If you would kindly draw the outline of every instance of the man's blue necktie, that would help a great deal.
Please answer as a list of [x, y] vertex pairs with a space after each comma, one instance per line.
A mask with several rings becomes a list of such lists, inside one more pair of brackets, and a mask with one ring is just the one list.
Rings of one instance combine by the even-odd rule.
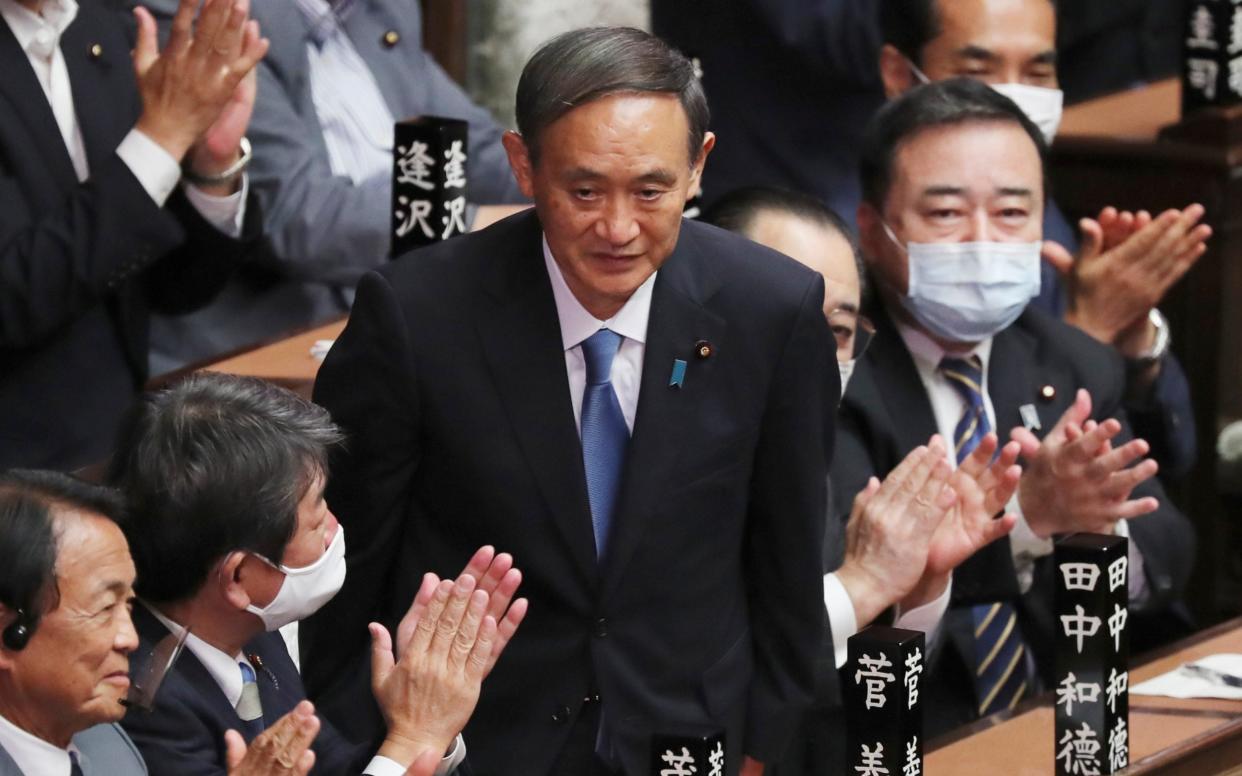
[[[975, 685], [979, 714], [983, 716], [1004, 709], [1013, 708], [1029, 689], [1026, 650], [1013, 605], [1006, 601], [972, 605], [972, 622], [974, 627]], [[966, 409], [954, 432], [955, 456], [959, 465], [970, 455], [991, 429], [982, 394], [982, 361], [976, 354], [965, 359], [944, 358], [938, 368], [967, 404]]]
[[239, 662], [238, 666], [243, 680], [243, 688], [241, 697], [236, 708], [244, 730], [251, 739], [264, 731], [264, 724], [256, 675], [252, 667], [244, 662]]
[[607, 329], [601, 329], [581, 343], [586, 365], [586, 381], [581, 409], [581, 436], [586, 482], [598, 559], [602, 560], [605, 555], [622, 474], [629, 433], [619, 402], [610, 378], [612, 364], [623, 337]]
[[77, 752], [72, 751], [68, 754], [70, 755], [71, 767], [70, 776], [85, 776], [80, 765]]

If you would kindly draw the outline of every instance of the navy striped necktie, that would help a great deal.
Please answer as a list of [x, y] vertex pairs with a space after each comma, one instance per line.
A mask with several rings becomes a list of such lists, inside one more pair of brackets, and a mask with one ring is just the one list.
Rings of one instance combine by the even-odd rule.
[[[1006, 600], [971, 606], [974, 631], [975, 685], [978, 713], [982, 716], [1001, 710], [1013, 708], [1031, 688], [1026, 649], [1013, 605]], [[968, 457], [991, 430], [982, 390], [983, 376], [982, 361], [977, 354], [964, 358], [944, 357], [939, 366], [940, 371], [962, 398], [966, 406], [954, 432], [955, 459], [959, 465]]]

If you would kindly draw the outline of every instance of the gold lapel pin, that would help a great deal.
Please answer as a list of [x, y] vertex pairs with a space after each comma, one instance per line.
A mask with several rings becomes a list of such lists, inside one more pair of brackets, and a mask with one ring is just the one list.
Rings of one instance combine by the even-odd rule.
[[103, 49], [102, 45], [98, 43], [95, 43], [90, 46], [89, 51], [90, 56], [94, 59], [99, 59], [102, 57]]
[[394, 30], [388, 30], [382, 37], [382, 41], [385, 47], [392, 48], [398, 44], [400, 40], [400, 34]]
[[711, 343], [705, 340], [700, 340], [695, 343], [694, 350], [697, 358], [701, 360], [708, 359], [713, 354], [714, 349]]
[[1056, 390], [1054, 386], [1050, 384], [1045, 384], [1039, 391], [1040, 398], [1045, 402], [1050, 402], [1056, 397]]

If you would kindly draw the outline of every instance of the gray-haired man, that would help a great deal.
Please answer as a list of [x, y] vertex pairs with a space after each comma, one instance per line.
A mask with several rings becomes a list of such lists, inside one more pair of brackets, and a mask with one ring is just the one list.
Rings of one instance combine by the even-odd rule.
[[507, 134], [504, 144], [521, 188], [537, 207], [478, 233], [432, 248], [363, 279], [349, 326], [325, 363], [314, 394], [349, 434], [349, 449], [334, 458], [328, 502], [351, 534], [349, 577], [339, 598], [303, 626], [304, 670], [324, 713], [364, 736], [379, 733], [356, 709], [364, 685], [348, 676], [366, 642], [348, 637], [367, 616], [392, 623], [421, 572], [457, 568], [481, 540], [510, 547], [523, 566], [531, 612], [488, 683], [466, 732], [476, 772], [514, 774], [647, 773], [653, 736], [689, 725], [726, 731], [727, 773], [756, 773], [779, 756], [810, 695], [823, 618], [819, 593], [826, 471], [838, 386], [819, 275], [738, 236], [680, 218], [713, 144], [705, 101], [688, 60], [637, 29], [600, 28], [569, 33], [548, 43], [527, 64], [516, 94], [520, 134]]

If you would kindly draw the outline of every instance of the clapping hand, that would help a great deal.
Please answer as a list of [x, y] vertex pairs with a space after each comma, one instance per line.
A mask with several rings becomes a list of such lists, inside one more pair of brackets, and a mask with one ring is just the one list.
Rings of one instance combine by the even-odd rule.
[[284, 774], [306, 776], [315, 763], [315, 755], [310, 747], [321, 726], [310, 701], [302, 701], [292, 710], [260, 734], [247, 746], [242, 736], [235, 730], [228, 730], [225, 735], [227, 774], [231, 776], [280, 776]]
[[1150, 450], [1145, 440], [1134, 439], [1114, 449], [1112, 442], [1122, 429], [1116, 418], [1097, 423], [1090, 420], [1091, 400], [1086, 390], [1079, 390], [1074, 403], [1042, 441], [1026, 428], [1014, 429], [1010, 436], [1021, 445], [1021, 454], [1027, 464], [1018, 487], [1018, 497], [1026, 522], [1037, 536], [1046, 538], [1058, 533], [1073, 532], [1112, 533], [1117, 520], [1134, 518], [1156, 510], [1159, 505], [1154, 497], [1129, 498], [1134, 488], [1157, 473], [1158, 465], [1154, 460], [1144, 458]]

